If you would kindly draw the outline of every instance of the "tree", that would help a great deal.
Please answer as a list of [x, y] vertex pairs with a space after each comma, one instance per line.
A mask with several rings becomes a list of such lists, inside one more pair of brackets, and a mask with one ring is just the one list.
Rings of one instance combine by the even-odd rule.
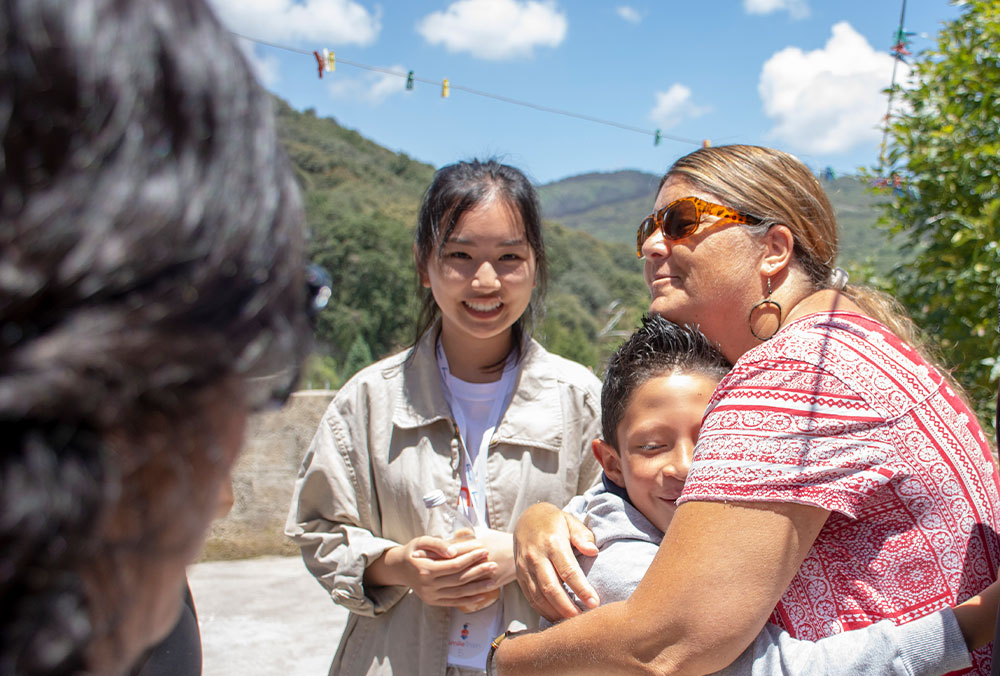
[[[342, 361], [347, 358], [347, 352], [359, 336], [364, 335], [372, 354], [380, 358], [397, 351], [412, 340], [418, 306], [416, 277], [412, 261], [413, 234], [403, 224], [380, 213], [358, 216], [352, 210], [330, 205], [334, 200], [330, 194], [318, 192], [309, 194], [310, 218], [313, 224], [312, 260], [322, 265], [331, 273], [333, 293], [328, 308], [320, 315], [317, 328], [318, 337], [333, 356]], [[345, 367], [343, 376], [350, 376]]]
[[1000, 5], [994, 0], [962, 1], [963, 14], [942, 28], [935, 47], [920, 53], [913, 64], [914, 86], [897, 92], [904, 104], [889, 127], [889, 166], [882, 176], [898, 177], [898, 189], [886, 208], [890, 228], [904, 239], [912, 259], [894, 269], [891, 292], [907, 306], [916, 321], [938, 342], [948, 364], [956, 367], [955, 376], [967, 388], [983, 421], [990, 421], [998, 374], [997, 289], [1000, 254], [1000, 97]]
[[582, 306], [579, 298], [571, 294], [555, 292], [549, 295], [546, 305], [546, 313], [539, 337], [549, 351], [595, 369], [599, 367], [599, 354], [596, 340], [598, 328], [591, 313], [587, 312]]
[[362, 369], [370, 364], [374, 361], [371, 351], [367, 343], [362, 336], [358, 334], [349, 349], [343, 365], [343, 372], [345, 380], [349, 378]]
[[336, 362], [332, 357], [313, 353], [305, 361], [299, 383], [299, 389], [339, 389], [344, 380], [340, 375]]

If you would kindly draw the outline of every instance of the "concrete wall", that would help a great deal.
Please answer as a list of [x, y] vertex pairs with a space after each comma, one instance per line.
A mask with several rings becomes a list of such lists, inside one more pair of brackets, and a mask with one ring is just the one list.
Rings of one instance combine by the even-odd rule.
[[200, 561], [246, 558], [267, 555], [298, 555], [298, 550], [282, 533], [299, 467], [323, 413], [333, 396], [334, 391], [298, 391], [280, 411], [261, 414], [249, 420], [244, 449], [234, 469], [233, 476], [235, 503], [231, 513], [213, 524]]

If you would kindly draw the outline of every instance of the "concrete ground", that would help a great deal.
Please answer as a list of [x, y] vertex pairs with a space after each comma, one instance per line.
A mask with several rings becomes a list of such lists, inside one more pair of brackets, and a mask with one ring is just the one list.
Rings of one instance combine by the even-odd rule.
[[198, 614], [203, 648], [203, 676], [326, 676], [346, 621], [347, 611], [334, 603], [306, 569], [300, 557], [264, 557], [254, 559], [197, 563], [189, 567], [188, 576]]

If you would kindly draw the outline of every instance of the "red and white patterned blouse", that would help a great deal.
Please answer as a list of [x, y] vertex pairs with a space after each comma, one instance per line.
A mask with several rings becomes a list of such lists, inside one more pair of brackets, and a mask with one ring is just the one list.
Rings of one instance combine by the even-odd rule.
[[[888, 618], [902, 624], [968, 598], [995, 580], [1000, 559], [1000, 479], [990, 459], [988, 443], [976, 419], [935, 370], [882, 324], [859, 314], [839, 312], [810, 315], [787, 325], [771, 340], [745, 353], [718, 387], [708, 407], [682, 500], [796, 502], [832, 511], [800, 569], [770, 618], [797, 638], [813, 640]], [[972, 673], [989, 674], [989, 649], [974, 652]]]

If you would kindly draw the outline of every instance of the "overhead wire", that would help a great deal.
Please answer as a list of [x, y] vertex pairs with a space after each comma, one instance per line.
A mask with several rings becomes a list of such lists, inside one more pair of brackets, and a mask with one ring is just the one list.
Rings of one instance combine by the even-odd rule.
[[[651, 130], [590, 115], [531, 102], [485, 91], [443, 80], [439, 81], [416, 76], [412, 71], [403, 72], [388, 68], [370, 65], [342, 58], [339, 54], [336, 58], [336, 63], [402, 78], [442, 88], [446, 83], [451, 90], [462, 91], [469, 94], [547, 113], [555, 114], [616, 128], [652, 137], [657, 146], [661, 139], [700, 146], [704, 145], [708, 142], [664, 133], [660, 130]], [[231, 31], [234, 36], [258, 44], [312, 57], [315, 52], [263, 40]]]

